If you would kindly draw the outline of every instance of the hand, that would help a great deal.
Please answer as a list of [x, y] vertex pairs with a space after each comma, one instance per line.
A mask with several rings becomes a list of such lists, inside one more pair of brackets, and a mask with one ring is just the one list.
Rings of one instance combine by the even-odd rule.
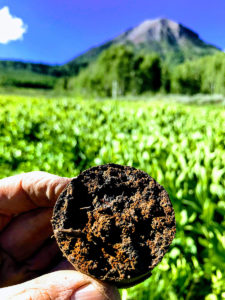
[[60, 177], [43, 172], [32, 172], [14, 176], [0, 180], [0, 288], [0, 298], [5, 300], [9, 299], [24, 300], [28, 299], [37, 300], [61, 299], [59, 300], [80, 299], [104, 300], [107, 299], [120, 299], [119, 294], [116, 288], [93, 279], [74, 270], [72, 266], [63, 258], [54, 238], [50, 238], [53, 234], [50, 221], [54, 204], [58, 196], [70, 181], [70, 179]]

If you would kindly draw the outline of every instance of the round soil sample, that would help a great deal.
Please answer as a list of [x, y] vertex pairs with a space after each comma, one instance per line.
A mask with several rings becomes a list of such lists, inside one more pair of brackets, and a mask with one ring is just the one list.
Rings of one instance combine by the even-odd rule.
[[108, 164], [91, 168], [81, 173], [78, 177], [74, 178], [64, 191], [60, 195], [55, 205], [52, 222], [55, 237], [61, 250], [76, 270], [101, 280], [114, 284], [118, 287], [127, 287], [142, 281], [151, 275], [151, 271], [161, 260], [168, 249], [175, 235], [176, 229], [174, 211], [168, 195], [164, 188], [146, 173], [131, 167], [112, 164]]

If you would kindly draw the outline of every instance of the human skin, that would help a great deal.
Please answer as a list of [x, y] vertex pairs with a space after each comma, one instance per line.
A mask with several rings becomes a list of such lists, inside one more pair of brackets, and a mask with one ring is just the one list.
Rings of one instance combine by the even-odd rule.
[[10, 177], [0, 180], [0, 291], [0, 299], [33, 300], [48, 300], [52, 299], [63, 300], [79, 300], [83, 299], [98, 300], [103, 300], [107, 299], [114, 300], [120, 299], [118, 291], [115, 287], [98, 281], [91, 278], [74, 270], [72, 266], [63, 258], [54, 238], [51, 238], [53, 234], [50, 221], [54, 204], [59, 195], [70, 181], [70, 178], [61, 177], [43, 172], [31, 172]]

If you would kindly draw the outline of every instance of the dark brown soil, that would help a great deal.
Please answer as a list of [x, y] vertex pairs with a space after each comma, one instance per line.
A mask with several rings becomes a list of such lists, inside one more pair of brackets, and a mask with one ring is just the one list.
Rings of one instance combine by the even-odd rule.
[[60, 247], [64, 254], [77, 270], [101, 280], [115, 284], [119, 287], [129, 286], [142, 281], [151, 275], [151, 271], [162, 259], [174, 237], [176, 229], [174, 212], [168, 195], [164, 188], [146, 173], [131, 167], [110, 164], [91, 168], [81, 173], [78, 177], [74, 178], [57, 200], [54, 210], [52, 222], [55, 236]]

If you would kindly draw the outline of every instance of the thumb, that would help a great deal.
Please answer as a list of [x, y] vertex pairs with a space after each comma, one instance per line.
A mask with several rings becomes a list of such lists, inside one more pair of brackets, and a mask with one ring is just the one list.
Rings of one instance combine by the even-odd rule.
[[10, 287], [0, 289], [0, 299], [4, 299], [7, 300], [11, 299], [16, 300], [47, 300], [51, 299], [64, 300], [119, 300], [120, 298], [118, 291], [115, 287], [95, 280], [87, 276], [75, 271], [57, 271], [37, 278], [27, 282]]

